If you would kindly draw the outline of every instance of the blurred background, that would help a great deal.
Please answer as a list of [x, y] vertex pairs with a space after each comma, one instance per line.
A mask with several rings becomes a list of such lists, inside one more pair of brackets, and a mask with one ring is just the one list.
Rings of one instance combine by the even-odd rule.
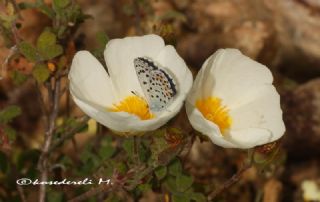
[[[160, 34], [167, 43], [174, 45], [195, 75], [207, 57], [220, 48], [238, 48], [246, 55], [269, 67], [274, 76], [277, 89], [280, 94], [287, 132], [279, 143], [282, 148], [278, 158], [262, 172], [256, 168], [249, 169], [239, 183], [227, 190], [220, 201], [259, 202], [279, 202], [320, 201], [320, 0], [151, 0], [77, 0], [84, 13], [93, 16], [82, 24], [72, 37], [73, 44], [66, 44], [72, 55], [77, 49], [93, 50], [100, 46], [97, 33], [104, 32], [110, 39], [133, 35], [152, 33]], [[5, 76], [0, 82], [0, 110], [11, 104], [20, 105], [22, 114], [10, 123], [18, 134], [13, 144], [9, 144], [4, 133], [0, 128], [1, 151], [11, 156], [18, 155], [14, 152], [30, 149], [36, 150], [40, 148], [43, 140], [42, 112], [36, 100], [39, 95], [32, 81], [17, 86], [9, 76]], [[244, 154], [238, 150], [220, 148], [209, 142], [196, 141], [188, 154], [184, 156], [184, 166], [197, 182], [205, 184], [213, 181], [220, 183], [229, 178], [240, 167]], [[34, 42], [50, 21], [43, 13], [33, 9], [21, 10], [22, 19], [19, 34], [24, 40]], [[6, 68], [7, 71], [17, 70], [22, 74], [30, 74], [33, 66], [25, 59], [21, 58], [17, 60], [11, 60]], [[95, 134], [86, 133], [75, 136], [80, 150]], [[1, 65], [11, 51], [4, 45], [4, 40], [0, 37], [0, 60]], [[62, 111], [68, 110], [75, 115], [81, 115], [81, 111], [72, 105], [70, 109], [64, 104], [69, 97], [65, 96], [61, 102]], [[141, 201], [163, 201], [157, 193], [150, 193], [146, 196], [142, 197]], [[72, 148], [72, 144], [63, 146], [63, 152], [75, 157], [76, 153]], [[0, 184], [0, 195], [5, 195], [6, 188]], [[37, 167], [23, 163], [22, 167]], [[179, 123], [187, 127], [191, 127], [186, 123]]]

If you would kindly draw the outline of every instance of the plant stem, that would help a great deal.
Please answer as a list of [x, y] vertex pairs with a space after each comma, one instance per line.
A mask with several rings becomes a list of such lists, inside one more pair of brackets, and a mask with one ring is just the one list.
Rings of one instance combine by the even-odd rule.
[[96, 195], [100, 193], [106, 193], [104, 192], [109, 191], [112, 186], [110, 185], [112, 184], [108, 184], [106, 185], [93, 188], [86, 192], [72, 199], [68, 200], [68, 202], [79, 202], [87, 200], [87, 199]]
[[87, 123], [90, 118], [87, 116], [86, 116], [81, 119], [83, 119], [80, 124], [76, 127], [72, 129], [71, 130], [66, 132], [62, 137], [52, 144], [52, 145], [49, 150], [49, 152], [51, 152], [60, 146], [66, 140], [71, 138], [74, 137], [75, 134], [80, 131], [85, 127]]
[[47, 126], [49, 121], [49, 117], [47, 108], [46, 107], [45, 102], [42, 95], [41, 91], [40, 86], [36, 80], [34, 80], [36, 88], [36, 89], [38, 96], [39, 104], [41, 108], [42, 113], [45, 119], [45, 125]]
[[[42, 151], [42, 153], [39, 159], [40, 179], [41, 182], [44, 182], [48, 180], [48, 166], [49, 162], [48, 156], [50, 147], [52, 142], [52, 138], [54, 133], [55, 123], [56, 117], [57, 119], [59, 109], [60, 91], [60, 79], [56, 79], [54, 83], [53, 96], [51, 101], [52, 103], [52, 108], [46, 133], [45, 134], [45, 139]], [[39, 202], [45, 202], [46, 194], [46, 187], [45, 183], [40, 185], [39, 196]], [[49, 91], [51, 91], [51, 85], [50, 85], [48, 90]]]
[[139, 166], [141, 162], [140, 161], [139, 151], [140, 145], [140, 137], [138, 136], [133, 136], [133, 156], [135, 163]]
[[224, 184], [217, 189], [212, 192], [208, 195], [208, 201], [212, 201], [219, 195], [223, 192], [228, 189], [233, 185], [240, 180], [244, 172], [248, 170], [248, 169], [252, 167], [253, 163], [253, 158], [254, 152], [250, 150], [248, 150], [248, 155], [249, 161], [242, 166], [240, 170], [238, 170], [236, 174], [233, 175], [233, 176], [223, 183]]
[[15, 185], [17, 186], [17, 188], [21, 201], [23, 202], [27, 202], [24, 192], [23, 188], [19, 185]]
[[142, 34], [143, 32], [141, 26], [141, 17], [140, 6], [138, 1], [134, 0], [133, 4], [135, 12], [135, 26], [137, 33], [138, 34]]

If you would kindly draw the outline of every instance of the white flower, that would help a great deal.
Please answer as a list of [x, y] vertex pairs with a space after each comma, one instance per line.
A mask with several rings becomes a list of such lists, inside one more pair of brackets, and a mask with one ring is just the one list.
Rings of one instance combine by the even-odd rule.
[[193, 86], [186, 100], [186, 108], [188, 116], [192, 126], [198, 131], [208, 136], [214, 144], [227, 148], [250, 148], [277, 140], [284, 134], [285, 128], [282, 116], [282, 111], [280, 107], [280, 97], [275, 88], [272, 84], [273, 78], [269, 69], [260, 63], [256, 62], [245, 56], [239, 51], [235, 49], [220, 49], [206, 60], [196, 78]]
[[[165, 45], [163, 39], [156, 35], [146, 35], [139, 37], [128, 37], [121, 39], [114, 39], [109, 41], [104, 52], [104, 54], [107, 70], [87, 51], [80, 51], [75, 54], [68, 77], [70, 81], [70, 92], [75, 102], [86, 114], [112, 130], [123, 133], [132, 133], [155, 130], [163, 125], [178, 113], [182, 106], [187, 94], [192, 86], [192, 74], [181, 57], [177, 53], [174, 47], [170, 45]], [[134, 64], [134, 60], [139, 57], [151, 60], [161, 68], [167, 70], [174, 79], [176, 84], [177, 92], [172, 102], [162, 111], [155, 113], [150, 110], [148, 100], [140, 83], [137, 74]]]

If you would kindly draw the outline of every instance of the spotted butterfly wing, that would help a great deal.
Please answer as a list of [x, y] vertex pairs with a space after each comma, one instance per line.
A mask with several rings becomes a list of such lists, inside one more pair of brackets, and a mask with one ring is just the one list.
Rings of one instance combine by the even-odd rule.
[[161, 69], [150, 59], [145, 57], [139, 57], [134, 59], [134, 64], [137, 75], [141, 86], [148, 100], [149, 104], [150, 110], [155, 112], [159, 112], [167, 108], [168, 105], [172, 102], [174, 98], [177, 93], [176, 85], [173, 78], [167, 70]]

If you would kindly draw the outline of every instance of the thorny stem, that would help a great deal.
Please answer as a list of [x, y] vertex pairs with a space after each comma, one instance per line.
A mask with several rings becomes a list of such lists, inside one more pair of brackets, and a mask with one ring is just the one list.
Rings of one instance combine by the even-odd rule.
[[253, 159], [254, 151], [252, 150], [248, 150], [248, 159], [249, 161], [243, 165], [241, 169], [235, 174], [230, 178], [226, 181], [225, 181], [223, 185], [218, 188], [208, 195], [208, 201], [212, 201], [219, 195], [224, 191], [228, 189], [233, 185], [240, 180], [244, 172], [248, 170], [248, 169], [252, 167], [253, 163]]
[[[40, 170], [40, 181], [44, 182], [48, 180], [48, 167], [49, 161], [48, 157], [49, 151], [51, 144], [55, 126], [55, 121], [58, 115], [59, 108], [60, 92], [60, 79], [56, 79], [54, 83], [54, 89], [51, 89], [51, 85], [47, 86], [48, 87], [49, 87], [48, 91], [53, 91], [53, 96], [51, 101], [52, 103], [52, 108], [46, 133], [45, 134], [45, 139], [42, 151], [42, 153], [39, 159], [39, 164], [38, 166]], [[40, 185], [39, 196], [39, 202], [45, 202], [46, 194], [46, 187], [45, 183]]]

